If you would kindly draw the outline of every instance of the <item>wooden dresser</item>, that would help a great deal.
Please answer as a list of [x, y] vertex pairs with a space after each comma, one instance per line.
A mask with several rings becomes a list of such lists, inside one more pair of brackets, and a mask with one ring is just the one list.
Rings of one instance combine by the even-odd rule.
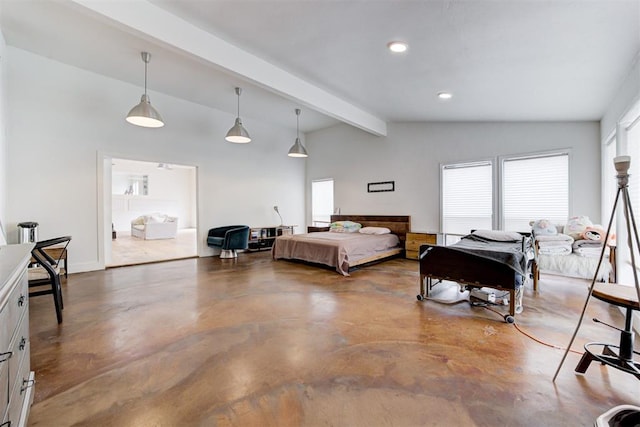
[[406, 259], [413, 259], [418, 260], [419, 254], [420, 246], [424, 244], [437, 244], [437, 233], [415, 232], [407, 232], [405, 245], [406, 255]]
[[34, 384], [34, 374], [30, 369], [30, 358], [28, 281], [26, 271], [27, 265], [31, 257], [32, 243], [25, 244], [0, 246], [0, 421], [0, 426], [26, 426], [30, 407], [33, 400]]

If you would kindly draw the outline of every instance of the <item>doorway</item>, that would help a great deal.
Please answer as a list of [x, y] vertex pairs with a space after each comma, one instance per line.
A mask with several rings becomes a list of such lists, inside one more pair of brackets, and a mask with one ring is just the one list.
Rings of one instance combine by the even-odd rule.
[[111, 187], [109, 192], [111, 197], [111, 243], [106, 245], [105, 264], [107, 268], [194, 257], [198, 254], [197, 237], [196, 167], [190, 166], [116, 158], [111, 158]]

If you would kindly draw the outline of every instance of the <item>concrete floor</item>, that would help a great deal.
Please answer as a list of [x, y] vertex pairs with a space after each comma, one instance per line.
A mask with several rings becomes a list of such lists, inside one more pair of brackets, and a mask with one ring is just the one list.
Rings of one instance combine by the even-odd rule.
[[[173, 261], [70, 275], [64, 287], [64, 322], [58, 327], [50, 295], [30, 299], [32, 368], [36, 373], [35, 396], [29, 426], [580, 426], [591, 426], [598, 415], [619, 404], [640, 404], [640, 381], [628, 374], [594, 363], [583, 376], [573, 373], [584, 343], [593, 340], [617, 343], [618, 332], [588, 320], [581, 326], [577, 341], [555, 383], [551, 381], [565, 347], [574, 329], [586, 297], [588, 282], [542, 275], [539, 293], [534, 294], [529, 283], [524, 295], [525, 312], [516, 316], [516, 325], [505, 324], [500, 314], [462, 302], [449, 304], [418, 300], [418, 262], [400, 258], [357, 270], [346, 278], [331, 270], [285, 261], [272, 261], [269, 252], [241, 253], [236, 261], [214, 257]], [[622, 326], [622, 316], [618, 310], [592, 298], [587, 316]]]

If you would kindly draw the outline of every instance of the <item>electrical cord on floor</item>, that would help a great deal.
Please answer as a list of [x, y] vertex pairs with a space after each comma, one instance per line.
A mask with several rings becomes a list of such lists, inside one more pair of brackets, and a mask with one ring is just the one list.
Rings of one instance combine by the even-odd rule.
[[[524, 331], [519, 327], [514, 320], [513, 326], [522, 334], [536, 342], [549, 347], [560, 350], [566, 350], [566, 348], [562, 347], [552, 344], [547, 343], [539, 339]], [[491, 311], [496, 313], [502, 317], [502, 313], [490, 307], [486, 304], [482, 305], [476, 305], [481, 306]], [[584, 353], [572, 349], [568, 350], [573, 353], [582, 355]]]

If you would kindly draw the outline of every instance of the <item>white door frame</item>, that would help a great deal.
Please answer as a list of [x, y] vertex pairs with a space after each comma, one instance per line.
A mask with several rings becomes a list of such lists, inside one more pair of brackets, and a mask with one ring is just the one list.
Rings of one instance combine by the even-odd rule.
[[[97, 216], [98, 268], [105, 269], [107, 264], [110, 262], [112, 241], [111, 237], [112, 211], [112, 171], [111, 164], [113, 158], [118, 158], [143, 162], [160, 163], [177, 163], [163, 160], [133, 157], [129, 155], [97, 151]], [[197, 256], [201, 257], [202, 243], [199, 237], [200, 222], [199, 201], [199, 166], [191, 164], [181, 164], [181, 165], [195, 168], [195, 206], [196, 224]]]

